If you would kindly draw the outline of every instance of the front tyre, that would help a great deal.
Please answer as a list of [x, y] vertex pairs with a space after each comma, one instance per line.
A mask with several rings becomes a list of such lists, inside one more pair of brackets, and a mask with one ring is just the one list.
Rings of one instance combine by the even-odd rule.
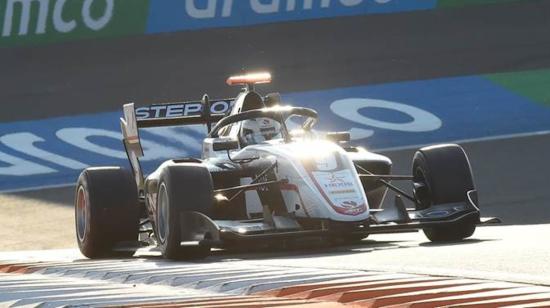
[[[414, 154], [413, 163], [413, 187], [415, 196], [418, 202], [417, 206], [417, 210], [423, 210], [440, 204], [460, 202], [467, 202], [467, 192], [475, 189], [471, 168], [467, 155], [460, 145], [452, 144], [448, 145], [441, 145], [422, 148]], [[471, 236], [476, 229], [477, 219], [470, 219], [453, 224], [435, 227], [424, 228], [424, 232], [428, 239], [434, 242], [453, 241], [457, 241]]]
[[207, 257], [210, 251], [210, 247], [199, 245], [181, 245], [181, 241], [185, 241], [181, 233], [182, 227], [182, 215], [191, 211], [199, 212], [207, 216], [211, 215], [213, 204], [213, 185], [210, 173], [206, 167], [202, 165], [194, 163], [167, 166], [162, 172], [159, 183], [159, 188], [157, 197], [156, 224], [156, 236], [158, 241], [158, 245], [164, 257], [168, 259], [199, 259]]
[[126, 251], [120, 252], [114, 250], [116, 243], [138, 240], [139, 222], [139, 213], [137, 188], [131, 173], [119, 167], [86, 168], [79, 176], [76, 188], [75, 199], [75, 219], [76, 235], [79, 248], [82, 254], [89, 258], [123, 257], [133, 255], [134, 251]]

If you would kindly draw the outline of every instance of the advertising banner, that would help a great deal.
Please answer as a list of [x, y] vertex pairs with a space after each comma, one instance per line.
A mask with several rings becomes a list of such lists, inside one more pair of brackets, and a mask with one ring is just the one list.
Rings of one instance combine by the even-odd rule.
[[144, 33], [149, 5], [149, 0], [18, 0], [1, 0], [0, 5], [0, 47], [69, 41], [77, 39], [107, 37], [114, 37]]
[[359, 15], [402, 12], [435, 8], [437, 0], [237, 0], [159, 0], [151, 2], [151, 6], [146, 33], [154, 33], [220, 27], [231, 27], [287, 21]]
[[466, 6], [499, 3], [506, 3], [518, 0], [298, 0], [1, 0], [0, 5], [0, 47], [18, 46], [60, 42], [80, 39], [117, 37], [140, 34], [150, 34], [224, 27], [237, 27], [271, 23], [375, 14], [385, 14], [441, 8], [453, 8]]

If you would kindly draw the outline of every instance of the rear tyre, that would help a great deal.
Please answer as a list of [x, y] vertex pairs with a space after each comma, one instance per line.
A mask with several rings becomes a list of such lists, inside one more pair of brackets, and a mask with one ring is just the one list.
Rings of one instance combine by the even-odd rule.
[[[415, 197], [418, 201], [417, 210], [426, 209], [441, 204], [459, 202], [467, 201], [467, 192], [474, 189], [474, 183], [470, 164], [467, 156], [464, 150], [459, 145], [451, 144], [426, 147], [416, 152], [413, 159], [413, 186]], [[423, 230], [428, 239], [435, 242], [452, 241], [457, 241], [469, 237], [474, 233], [477, 221], [473, 219], [466, 221], [462, 221], [458, 223], [450, 225], [426, 228]]]
[[210, 252], [210, 247], [198, 245], [192, 246], [181, 246], [182, 236], [181, 237], [182, 222], [181, 215], [185, 212], [192, 211], [199, 212], [207, 216], [211, 215], [213, 204], [213, 185], [210, 173], [206, 167], [200, 164], [192, 163], [187, 164], [173, 165], [165, 168], [160, 176], [156, 216], [156, 233], [158, 244], [163, 256], [168, 259], [199, 259], [207, 257]]
[[135, 251], [113, 251], [114, 247], [118, 242], [133, 241], [138, 241], [139, 221], [139, 214], [138, 195], [136, 185], [132, 176], [129, 172], [119, 167], [86, 168], [79, 176], [76, 188], [75, 201], [75, 217], [76, 235], [79, 248], [82, 254], [89, 258], [126, 257], [132, 256]]

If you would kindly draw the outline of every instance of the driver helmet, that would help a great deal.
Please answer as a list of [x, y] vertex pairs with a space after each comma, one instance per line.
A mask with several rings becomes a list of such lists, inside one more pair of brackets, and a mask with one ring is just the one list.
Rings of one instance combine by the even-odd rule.
[[279, 135], [280, 131], [280, 123], [272, 119], [268, 118], [259, 118], [255, 119], [250, 119], [243, 121], [241, 132], [241, 137], [245, 145], [257, 144], [265, 141], [270, 140]]

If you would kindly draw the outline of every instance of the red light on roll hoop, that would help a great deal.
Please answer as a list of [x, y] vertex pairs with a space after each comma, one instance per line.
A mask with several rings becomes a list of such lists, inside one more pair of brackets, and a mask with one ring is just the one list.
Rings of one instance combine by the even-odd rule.
[[268, 72], [261, 72], [257, 73], [253, 73], [244, 75], [235, 76], [232, 76], [227, 79], [226, 83], [231, 86], [238, 85], [259, 84], [270, 83], [271, 81], [271, 74]]

